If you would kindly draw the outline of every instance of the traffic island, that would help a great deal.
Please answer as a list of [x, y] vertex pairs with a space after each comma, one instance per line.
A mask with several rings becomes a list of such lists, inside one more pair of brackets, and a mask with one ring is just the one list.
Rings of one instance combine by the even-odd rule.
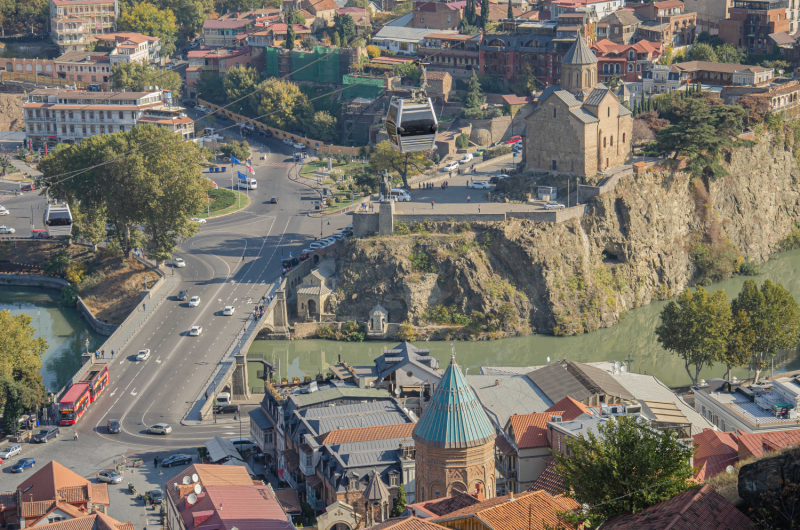
[[237, 190], [231, 190], [219, 188], [209, 192], [209, 199], [208, 208], [197, 216], [200, 218], [205, 219], [212, 219], [231, 214], [247, 208], [251, 202], [247, 194]]

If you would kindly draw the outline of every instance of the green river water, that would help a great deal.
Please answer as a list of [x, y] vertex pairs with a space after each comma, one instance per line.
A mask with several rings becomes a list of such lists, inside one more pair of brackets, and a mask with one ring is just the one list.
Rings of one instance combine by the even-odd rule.
[[94, 351], [105, 341], [105, 337], [96, 334], [87, 324], [75, 308], [64, 308], [59, 302], [61, 294], [56, 290], [7, 286], [0, 286], [0, 310], [9, 310], [13, 316], [22, 313], [32, 316], [31, 326], [35, 329], [35, 337], [44, 337], [48, 343], [48, 348], [42, 359], [42, 373], [45, 386], [51, 391], [57, 391], [65, 385], [77, 371], [81, 364], [81, 352], [85, 350], [85, 343], [88, 337], [90, 351]]
[[[557, 337], [546, 335], [536, 335], [490, 341], [457, 341], [455, 345], [457, 360], [461, 366], [470, 368], [469, 373], [478, 374], [480, 366], [528, 366], [545, 364], [548, 358], [581, 361], [623, 361], [630, 355], [634, 372], [654, 375], [668, 386], [686, 385], [691, 382], [681, 359], [663, 350], [656, 341], [654, 330], [659, 321], [659, 314], [666, 302], [656, 302], [644, 307], [628, 311], [623, 321], [612, 327], [572, 337]], [[367, 341], [360, 343], [348, 343], [325, 340], [298, 340], [294, 341], [255, 341], [248, 352], [249, 359], [262, 359], [275, 365], [280, 363], [281, 377], [301, 376], [327, 372], [329, 364], [335, 364], [340, 357], [352, 365], [369, 365], [385, 348], [392, 347], [396, 342]], [[782, 284], [800, 301], [800, 249], [773, 255], [772, 259], [761, 266], [762, 274], [754, 278], [760, 283], [766, 278]], [[442, 366], [450, 357], [450, 343], [442, 341], [415, 343], [415, 346], [429, 348]], [[728, 297], [735, 297], [747, 277], [736, 277], [727, 281], [707, 286], [708, 290], [724, 289]], [[776, 371], [800, 369], [800, 358], [793, 356], [779, 366]], [[248, 367], [251, 388], [257, 385], [257, 371], [264, 369], [260, 363], [250, 363]], [[707, 378], [724, 374], [724, 365], [715, 365], [713, 369], [705, 368], [700, 377]], [[749, 371], [745, 368], [733, 371], [738, 378], [747, 377]]]

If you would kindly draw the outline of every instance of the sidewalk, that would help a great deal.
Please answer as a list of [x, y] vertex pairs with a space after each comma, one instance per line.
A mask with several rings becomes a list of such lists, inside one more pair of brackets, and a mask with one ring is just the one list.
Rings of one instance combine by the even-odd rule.
[[27, 174], [33, 177], [38, 177], [43, 176], [41, 172], [28, 166], [26, 163], [14, 157], [11, 157], [11, 165], [15, 167], [17, 170]]

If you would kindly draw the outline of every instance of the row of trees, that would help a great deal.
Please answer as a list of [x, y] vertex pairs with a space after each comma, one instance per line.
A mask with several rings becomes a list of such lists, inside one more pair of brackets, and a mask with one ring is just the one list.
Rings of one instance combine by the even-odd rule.
[[179, 97], [182, 81], [180, 75], [176, 72], [168, 69], [158, 68], [150, 64], [138, 62], [121, 62], [112, 67], [112, 75], [111, 77], [112, 89], [117, 90], [125, 89], [133, 91], [146, 91], [148, 86], [157, 86], [166, 90], [172, 90], [174, 97]]
[[[189, 220], [204, 207], [210, 183], [201, 175], [203, 157], [196, 143], [184, 141], [168, 129], [150, 125], [139, 125], [129, 131], [89, 137], [79, 145], [64, 146], [42, 160], [39, 166], [52, 198], [66, 201], [72, 209], [78, 235], [92, 242], [104, 241], [107, 236], [106, 225], [113, 227], [112, 240], [129, 258], [133, 248], [142, 247], [154, 259], [160, 262], [169, 259], [180, 240], [188, 238], [197, 231], [197, 225]], [[74, 168], [88, 168], [76, 172]]]
[[47, 31], [49, 24], [49, 0], [30, 0], [23, 2], [15, 0], [0, 0], [0, 36], [4, 37], [7, 31], [10, 33], [41, 33]]
[[726, 364], [729, 378], [731, 369], [749, 364], [754, 371], [756, 382], [762, 370], [768, 367], [771, 359], [779, 350], [794, 348], [800, 339], [800, 308], [792, 296], [782, 285], [766, 280], [760, 289], [754, 280], [747, 280], [738, 296], [730, 302], [722, 289], [712, 294], [699, 286], [694, 293], [687, 288], [676, 300], [667, 303], [661, 314], [661, 323], [655, 330], [658, 342], [667, 350], [681, 357], [684, 361], [686, 370], [695, 385], [698, 381], [701, 370], [707, 366], [711, 369], [715, 362]]

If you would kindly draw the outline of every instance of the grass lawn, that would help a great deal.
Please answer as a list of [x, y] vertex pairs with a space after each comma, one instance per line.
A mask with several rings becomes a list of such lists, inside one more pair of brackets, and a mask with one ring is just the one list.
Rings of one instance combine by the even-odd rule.
[[[327, 168], [327, 159], [308, 163], [303, 165], [300, 172], [301, 175], [311, 178], [313, 172], [319, 169]], [[342, 170], [345, 174], [352, 174], [357, 170], [369, 165], [367, 164], [352, 162], [344, 164], [337, 164], [334, 160], [332, 167], [334, 169]]]
[[328, 212], [334, 212], [350, 206], [356, 204], [360, 203], [365, 197], [355, 197], [351, 200], [344, 199], [341, 203], [335, 203], [324, 211]]
[[209, 208], [199, 213], [198, 217], [203, 218], [212, 218], [239, 210], [239, 194], [241, 197], [241, 208], [245, 208], [250, 202], [246, 194], [240, 191], [233, 191], [226, 189], [220, 188], [209, 192], [210, 202]]

